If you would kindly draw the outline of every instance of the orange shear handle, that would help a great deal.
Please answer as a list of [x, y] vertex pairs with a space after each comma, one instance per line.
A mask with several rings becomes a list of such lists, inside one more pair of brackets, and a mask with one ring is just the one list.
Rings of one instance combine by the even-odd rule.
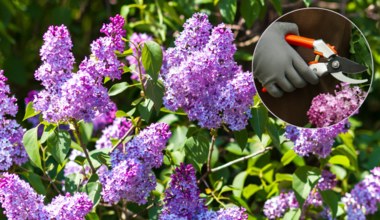
[[290, 34], [289, 34], [285, 36], [285, 40], [290, 44], [295, 46], [299, 46], [308, 48], [312, 49], [315, 40], [311, 38], [308, 38], [296, 35]]

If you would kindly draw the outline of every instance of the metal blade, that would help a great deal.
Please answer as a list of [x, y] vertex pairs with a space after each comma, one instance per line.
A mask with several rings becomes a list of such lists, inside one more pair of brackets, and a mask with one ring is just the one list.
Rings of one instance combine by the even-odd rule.
[[363, 79], [361, 80], [357, 79], [353, 79], [348, 77], [342, 74], [344, 73], [341, 72], [334, 72], [336, 73], [331, 73], [332, 76], [340, 81], [345, 82], [351, 84], [359, 84], [364, 83], [368, 81], [368, 79]]
[[341, 72], [348, 74], [355, 74], [363, 72], [367, 70], [367, 67], [363, 65], [357, 63], [346, 58], [338, 56], [334, 56], [333, 58], [329, 60], [328, 65], [328, 69], [330, 73], [342, 71]]

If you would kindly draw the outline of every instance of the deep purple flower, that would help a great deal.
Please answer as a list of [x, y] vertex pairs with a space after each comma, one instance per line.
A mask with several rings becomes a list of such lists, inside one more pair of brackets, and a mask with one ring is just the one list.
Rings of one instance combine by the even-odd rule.
[[56, 196], [49, 205], [45, 208], [49, 215], [49, 219], [64, 220], [80, 220], [84, 219], [87, 214], [92, 210], [93, 204], [88, 195], [84, 193], [80, 193], [76, 192], [71, 196], [68, 192], [65, 196], [61, 195]]
[[184, 29], [176, 40], [175, 44], [176, 48], [169, 48], [165, 53], [165, 61], [161, 70], [162, 75], [166, 89], [164, 99], [165, 106], [169, 109], [175, 111], [181, 108], [187, 113], [190, 120], [196, 120], [201, 127], [212, 128], [219, 128], [224, 122], [232, 130], [241, 130], [246, 126], [247, 120], [250, 116], [250, 107], [253, 103], [253, 97], [255, 93], [252, 76], [249, 72], [244, 72], [237, 64], [233, 58], [236, 48], [233, 42], [234, 38], [231, 30], [222, 24], [212, 29], [212, 25], [208, 22], [207, 15], [200, 13], [195, 13], [192, 18], [188, 19], [184, 25]]
[[50, 219], [47, 212], [45, 211], [43, 202], [44, 198], [43, 196], [39, 195], [31, 188], [29, 184], [22, 180], [16, 175], [7, 173], [2, 173], [0, 177], [0, 202], [7, 218], [16, 220], [23, 219], [47, 220]]
[[310, 154], [314, 154], [322, 158], [324, 158], [331, 153], [331, 149], [333, 145], [335, 137], [340, 133], [343, 133], [347, 131], [349, 126], [348, 121], [344, 121], [335, 125], [328, 127], [314, 129], [304, 128], [300, 128], [290, 125], [286, 127], [286, 131], [285, 136], [289, 139], [294, 142], [294, 151], [298, 154], [302, 156], [306, 156]]
[[338, 85], [336, 90], [334, 94], [324, 93], [326, 94], [320, 94], [313, 98], [311, 106], [307, 113], [310, 122], [318, 127], [324, 127], [338, 123], [347, 118], [354, 113], [358, 109], [365, 98], [367, 93], [356, 86], [351, 87], [349, 84], [341, 83], [343, 84]]
[[111, 107], [110, 111], [103, 113], [97, 116], [92, 122], [94, 127], [94, 131], [100, 131], [104, 129], [107, 126], [111, 124], [112, 124], [116, 117], [117, 107], [115, 103], [113, 102], [110, 103]]

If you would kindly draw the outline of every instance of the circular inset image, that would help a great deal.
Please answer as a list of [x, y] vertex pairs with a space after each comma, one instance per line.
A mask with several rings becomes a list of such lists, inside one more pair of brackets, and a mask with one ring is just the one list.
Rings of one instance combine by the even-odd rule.
[[347, 18], [335, 12], [329, 10], [316, 8], [308, 8], [290, 12], [280, 17], [265, 30], [254, 51], [253, 70], [255, 85], [259, 95], [263, 103], [273, 115], [290, 124], [300, 127], [314, 128], [331, 126], [344, 120], [356, 113], [366, 97], [372, 82], [373, 74], [373, 59], [368, 43], [359, 29]]

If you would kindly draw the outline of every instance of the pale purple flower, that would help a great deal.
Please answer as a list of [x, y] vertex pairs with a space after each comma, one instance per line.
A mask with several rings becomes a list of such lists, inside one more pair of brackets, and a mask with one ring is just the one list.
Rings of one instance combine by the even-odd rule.
[[347, 213], [348, 220], [359, 219], [365, 219], [365, 215], [374, 214], [378, 209], [378, 204], [380, 201], [380, 168], [377, 167], [371, 170], [371, 174], [367, 176], [352, 189], [350, 193], [346, 193], [342, 200], [345, 205]]
[[45, 211], [43, 202], [44, 196], [39, 195], [31, 188], [29, 184], [22, 180], [16, 175], [7, 173], [1, 173], [0, 180], [0, 202], [5, 214], [8, 219], [12, 219], [17, 220], [22, 219], [45, 220], [50, 219], [47, 212]]
[[176, 48], [169, 48], [165, 53], [165, 61], [161, 70], [161, 74], [166, 88], [164, 99], [165, 106], [169, 109], [175, 111], [181, 108], [187, 113], [190, 120], [198, 121], [199, 126], [211, 129], [220, 127], [224, 123], [232, 130], [240, 130], [244, 128], [250, 115], [250, 107], [253, 103], [253, 97], [255, 92], [252, 75], [248, 72], [244, 72], [238, 64], [232, 59], [237, 47], [233, 44], [234, 38], [230, 29], [223, 24], [213, 28], [208, 20], [207, 15], [201, 13], [197, 13], [184, 24], [184, 29], [176, 40], [175, 44]]
[[[125, 118], [116, 118], [111, 125], [106, 128], [102, 131], [102, 135], [98, 140], [95, 147], [98, 149], [108, 148], [112, 148], [113, 146], [112, 140], [117, 140], [122, 138], [132, 126], [132, 123]], [[118, 146], [121, 147], [121, 146], [122, 145]]]
[[288, 209], [297, 208], [299, 206], [294, 193], [295, 192], [291, 191], [287, 193], [282, 192], [279, 196], [274, 197], [266, 201], [263, 208], [263, 211], [265, 215], [268, 219], [274, 219], [282, 217]]
[[367, 93], [361, 89], [357, 86], [352, 87], [348, 84], [343, 83], [337, 86], [337, 90], [335, 90], [334, 94], [324, 93], [317, 96], [313, 98], [311, 106], [307, 113], [310, 122], [318, 127], [324, 127], [338, 123], [347, 118], [354, 113], [360, 106], [364, 100]]
[[207, 211], [205, 204], [204, 206], [205, 201], [199, 197], [200, 193], [197, 183], [194, 169], [192, 165], [186, 165], [182, 163], [179, 167], [176, 168], [174, 173], [171, 175], [171, 179], [169, 187], [165, 192], [165, 195], [163, 211], [163, 217], [160, 217], [161, 220], [165, 220], [165, 215], [172, 214], [192, 220], [191, 219], [195, 218], [199, 214]]
[[0, 119], [1, 119], [6, 115], [14, 116], [17, 114], [18, 108], [16, 101], [17, 101], [15, 97], [14, 96], [10, 96], [10, 89], [8, 85], [6, 84], [7, 80], [7, 79], [4, 75], [4, 71], [2, 70], [0, 70]]
[[244, 212], [246, 211], [245, 208], [239, 207], [232, 207], [234, 208], [219, 209], [221, 210], [217, 211], [217, 215], [218, 215], [216, 219], [219, 220], [246, 220], [248, 219], [248, 215]]
[[140, 161], [137, 159], [129, 158], [122, 161], [115, 166], [109, 171], [103, 174], [100, 178], [102, 185], [102, 194], [104, 201], [111, 204], [116, 203], [122, 199], [140, 204], [144, 204], [147, 202], [147, 198], [152, 190], [154, 190], [156, 186], [156, 179], [154, 173], [148, 168]]
[[115, 103], [113, 102], [110, 103], [111, 107], [110, 111], [103, 113], [102, 113], [99, 115], [94, 119], [92, 121], [94, 127], [94, 131], [100, 131], [104, 129], [107, 126], [111, 124], [112, 124], [116, 117], [117, 107]]
[[47, 205], [45, 209], [48, 213], [50, 219], [61, 220], [80, 220], [84, 219], [87, 214], [92, 210], [93, 204], [88, 195], [84, 193], [80, 193], [76, 192], [72, 196], [67, 192], [65, 196], [61, 195], [56, 196], [49, 205]]
[[319, 157], [324, 158], [328, 156], [331, 152], [332, 147], [334, 143], [335, 137], [340, 133], [347, 132], [349, 125], [348, 121], [343, 121], [335, 125], [328, 127], [312, 129], [306, 128], [300, 128], [290, 125], [286, 127], [286, 131], [285, 136], [289, 139], [294, 142], [294, 151], [298, 154], [302, 156], [307, 156], [310, 154], [314, 154]]

